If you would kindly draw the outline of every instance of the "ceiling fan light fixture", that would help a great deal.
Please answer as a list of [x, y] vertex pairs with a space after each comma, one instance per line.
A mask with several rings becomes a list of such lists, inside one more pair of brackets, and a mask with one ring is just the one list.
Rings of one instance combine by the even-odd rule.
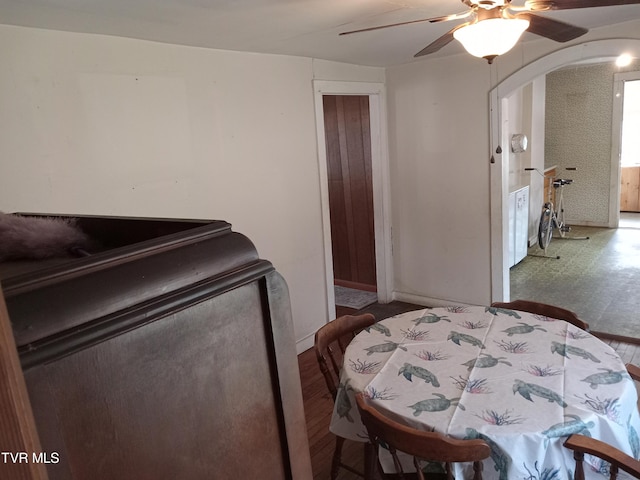
[[454, 38], [460, 42], [467, 51], [469, 53], [474, 56], [487, 59], [490, 64], [496, 56], [501, 55], [509, 51], [517, 42], [523, 33], [529, 26], [529, 21], [521, 18], [491, 18], [482, 20], [465, 26], [453, 32]]

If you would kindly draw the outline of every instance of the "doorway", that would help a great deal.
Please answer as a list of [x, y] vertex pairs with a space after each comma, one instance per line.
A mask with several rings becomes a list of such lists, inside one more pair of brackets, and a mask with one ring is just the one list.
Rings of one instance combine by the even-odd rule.
[[[507, 140], [507, 133], [500, 121], [498, 113], [506, 104], [508, 98], [514, 91], [538, 77], [565, 65], [595, 58], [614, 58], [625, 51], [637, 56], [640, 52], [640, 41], [612, 39], [596, 41], [566, 48], [535, 61], [519, 70], [504, 80], [490, 92], [491, 114], [491, 145], [499, 145]], [[509, 158], [508, 154], [496, 155], [496, 163], [491, 169], [492, 267], [492, 301], [501, 301], [510, 299], [509, 278], [509, 267], [505, 260], [504, 252], [508, 251], [508, 238], [506, 234], [508, 230], [507, 198], [508, 192]], [[611, 185], [619, 185], [620, 179], [619, 160], [616, 150], [612, 147], [611, 166]], [[617, 209], [619, 197], [614, 194], [610, 206], [613, 211], [609, 218], [617, 219], [619, 209]]]
[[[637, 134], [640, 128], [640, 72], [634, 71], [614, 75], [615, 98], [613, 123], [620, 125], [620, 149], [619, 153], [621, 168], [620, 199], [620, 209], [622, 222], [622, 212], [629, 212], [640, 213], [640, 140]], [[633, 219], [633, 214], [625, 217]]]
[[[369, 98], [365, 95], [323, 95], [323, 101], [331, 232], [333, 259], [333, 271], [334, 285], [342, 288], [336, 291], [336, 304], [357, 309], [362, 307], [356, 299], [350, 300], [346, 294], [341, 302], [340, 297], [342, 292], [358, 291], [376, 293], [376, 270], [373, 201], [370, 124], [369, 117]], [[364, 301], [368, 297], [363, 295]]]
[[[319, 156], [318, 160], [320, 179], [324, 242], [327, 307], [327, 321], [336, 317], [335, 283], [366, 291], [375, 292], [379, 303], [391, 302], [391, 242], [388, 157], [386, 127], [386, 106], [384, 85], [371, 83], [314, 81]], [[363, 189], [365, 183], [369, 185], [371, 190]], [[326, 118], [333, 119], [326, 123]]]

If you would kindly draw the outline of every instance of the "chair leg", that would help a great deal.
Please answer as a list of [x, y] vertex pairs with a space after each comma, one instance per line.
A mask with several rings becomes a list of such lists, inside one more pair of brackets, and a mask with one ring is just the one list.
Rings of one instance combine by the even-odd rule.
[[378, 470], [377, 465], [377, 458], [375, 450], [376, 447], [370, 442], [366, 442], [364, 445], [364, 480], [373, 480], [377, 479], [376, 474]]
[[336, 480], [341, 467], [342, 468], [367, 480], [379, 480], [379, 477], [376, 476], [377, 458], [372, 444], [368, 442], [363, 443], [364, 453], [364, 473], [348, 465], [342, 463], [342, 451], [345, 440], [343, 437], [336, 436], [336, 443], [331, 466], [331, 480]]
[[341, 457], [342, 453], [342, 449], [345, 439], [339, 436], [336, 436], [336, 441], [335, 448], [332, 460], [331, 471], [331, 480], [335, 480], [337, 478], [342, 462]]

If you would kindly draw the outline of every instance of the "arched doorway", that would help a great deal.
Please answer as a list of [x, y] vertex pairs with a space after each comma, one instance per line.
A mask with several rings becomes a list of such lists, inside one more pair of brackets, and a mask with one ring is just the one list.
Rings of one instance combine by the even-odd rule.
[[[640, 58], [640, 39], [609, 39], [590, 42], [570, 47], [554, 52], [523, 67], [497, 85], [490, 93], [491, 116], [490, 120], [491, 146], [508, 145], [507, 133], [503, 128], [499, 111], [503, 109], [507, 98], [520, 88], [539, 77], [564, 66], [583, 61], [598, 59], [614, 58], [624, 52]], [[502, 148], [502, 155], [494, 154], [495, 162], [491, 170], [491, 224], [492, 301], [501, 301], [510, 299], [509, 266], [507, 257], [508, 247], [508, 194], [509, 148]], [[612, 151], [611, 182], [619, 182], [619, 169], [617, 155]]]

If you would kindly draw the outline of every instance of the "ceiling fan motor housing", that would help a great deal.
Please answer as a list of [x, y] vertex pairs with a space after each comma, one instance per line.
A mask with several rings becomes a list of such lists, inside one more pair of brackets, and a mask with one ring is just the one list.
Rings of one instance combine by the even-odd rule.
[[548, 0], [527, 0], [525, 3], [525, 8], [530, 11], [543, 11], [555, 9], [554, 8], [556, 2]]
[[509, 4], [511, 0], [460, 0], [464, 3], [470, 7], [473, 8], [477, 6], [486, 9], [493, 9], [493, 8], [505, 6]]

